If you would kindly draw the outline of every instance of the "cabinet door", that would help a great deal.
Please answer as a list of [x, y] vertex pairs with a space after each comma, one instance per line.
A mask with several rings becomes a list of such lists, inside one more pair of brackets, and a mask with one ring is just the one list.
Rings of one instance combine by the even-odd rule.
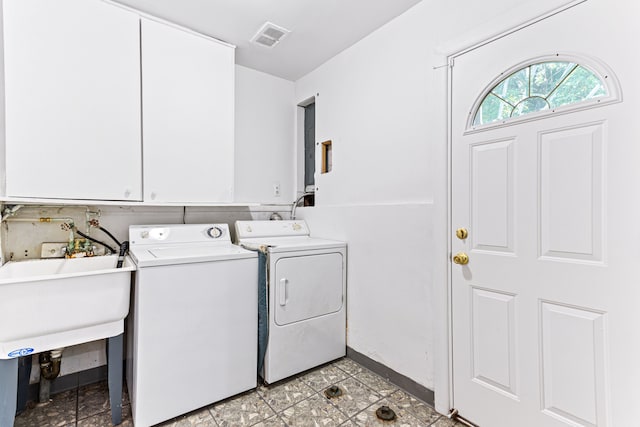
[[4, 26], [6, 121], [6, 196], [76, 199], [120, 200], [141, 200], [140, 85], [139, 22], [137, 15], [98, 0], [3, 0]]
[[234, 90], [234, 48], [230, 46], [154, 21], [142, 19], [143, 145], [144, 201], [165, 202], [226, 202], [232, 200], [233, 182]]

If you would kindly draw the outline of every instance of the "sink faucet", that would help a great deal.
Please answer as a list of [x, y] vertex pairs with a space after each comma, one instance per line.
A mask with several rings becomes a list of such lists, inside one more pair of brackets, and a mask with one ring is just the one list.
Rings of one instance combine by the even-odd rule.
[[61, 250], [66, 258], [76, 258], [95, 255], [96, 247], [91, 244], [87, 239], [75, 239], [70, 241], [68, 245]]

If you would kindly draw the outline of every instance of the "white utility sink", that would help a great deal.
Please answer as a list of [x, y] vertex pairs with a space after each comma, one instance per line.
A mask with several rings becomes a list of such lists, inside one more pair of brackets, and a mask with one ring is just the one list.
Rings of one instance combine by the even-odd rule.
[[0, 359], [6, 359], [119, 335], [124, 331], [124, 319], [128, 313], [129, 307], [131, 272], [136, 269], [131, 260], [127, 257], [122, 268], [116, 269], [117, 255], [69, 259], [46, 259], [9, 262], [0, 267]]

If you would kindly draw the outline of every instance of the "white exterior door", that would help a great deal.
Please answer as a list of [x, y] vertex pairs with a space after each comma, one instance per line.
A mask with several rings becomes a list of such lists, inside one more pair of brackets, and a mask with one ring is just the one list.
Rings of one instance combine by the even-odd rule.
[[[599, 426], [639, 426], [640, 402], [640, 316], [639, 231], [640, 207], [636, 186], [640, 181], [640, 113], [639, 56], [628, 44], [640, 39], [640, 6], [634, 2], [613, 3], [602, 0], [591, 0], [455, 58], [452, 74], [452, 253], [465, 252], [469, 257], [468, 265], [452, 265], [453, 405], [464, 418], [484, 427]], [[526, 60], [558, 52], [585, 57], [587, 66], [594, 57], [613, 70], [622, 90], [622, 102], [560, 114], [539, 115], [531, 120], [467, 132], [468, 118], [474, 103], [489, 83], [506, 70]], [[462, 226], [470, 232], [466, 239], [457, 238], [454, 231]]]

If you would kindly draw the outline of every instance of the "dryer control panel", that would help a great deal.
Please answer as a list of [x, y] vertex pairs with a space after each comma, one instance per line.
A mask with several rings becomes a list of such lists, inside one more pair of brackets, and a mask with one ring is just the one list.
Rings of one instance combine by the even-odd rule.
[[309, 228], [304, 220], [280, 220], [276, 221], [266, 220], [255, 220], [253, 221], [236, 221], [235, 226], [238, 239], [270, 237], [285, 237], [310, 236]]

